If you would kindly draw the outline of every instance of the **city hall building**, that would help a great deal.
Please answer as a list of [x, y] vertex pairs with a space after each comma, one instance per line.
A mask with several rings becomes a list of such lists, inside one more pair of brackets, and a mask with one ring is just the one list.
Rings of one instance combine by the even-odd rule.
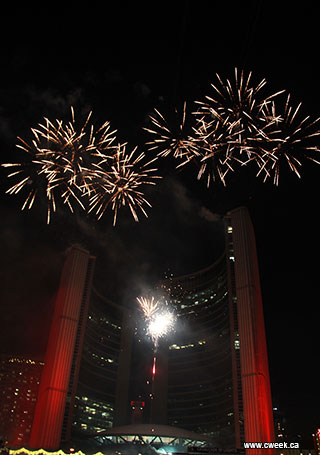
[[150, 344], [145, 350], [137, 348], [135, 313], [136, 301], [131, 302], [126, 306], [110, 300], [96, 290], [98, 283], [93, 286], [95, 258], [82, 248], [76, 245], [68, 251], [63, 269], [42, 372], [40, 376], [31, 429], [24, 441], [8, 441], [13, 446], [24, 445], [30, 448], [57, 449], [66, 441], [77, 441], [86, 436], [94, 438], [105, 433], [107, 442], [110, 435], [119, 434], [116, 429], [133, 425], [160, 425], [167, 438], [171, 435], [169, 427], [176, 428], [179, 434], [199, 434], [199, 440], [220, 448], [229, 449], [243, 448], [243, 441], [274, 441], [274, 435], [271, 396], [262, 301], [254, 231], [248, 210], [242, 207], [229, 212], [223, 219], [225, 234], [225, 248], [223, 253], [211, 266], [192, 274], [160, 281], [157, 291], [165, 295], [177, 317], [175, 334], [160, 342], [157, 352], [157, 365], [151, 389], [150, 378], [140, 369], [140, 376], [136, 374], [137, 356], [141, 357], [139, 365], [150, 362]]

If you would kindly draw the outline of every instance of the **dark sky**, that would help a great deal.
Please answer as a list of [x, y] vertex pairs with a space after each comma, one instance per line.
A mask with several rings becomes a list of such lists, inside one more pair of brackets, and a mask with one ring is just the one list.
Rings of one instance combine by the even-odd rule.
[[[73, 242], [80, 242], [97, 256], [96, 280], [112, 298], [132, 299], [136, 293], [151, 285], [169, 269], [176, 275], [195, 271], [210, 264], [220, 254], [223, 240], [219, 218], [231, 209], [243, 204], [249, 208], [256, 232], [274, 404], [284, 411], [293, 432], [309, 436], [319, 423], [319, 403], [316, 374], [319, 314], [316, 264], [320, 253], [318, 238], [318, 201], [320, 168], [314, 163], [304, 163], [301, 181], [285, 168], [281, 169], [279, 188], [263, 182], [245, 168], [232, 176], [225, 189], [220, 183], [207, 190], [204, 184], [198, 182], [192, 168], [177, 173], [169, 160], [162, 170], [166, 177], [156, 187], [146, 190], [153, 208], [148, 211], [149, 217], [136, 224], [127, 212], [120, 213], [118, 227], [111, 228], [112, 215], [99, 222], [79, 212], [73, 216], [60, 209], [50, 225], [46, 225], [45, 205], [42, 201], [30, 212], [20, 212], [21, 200], [4, 194], [8, 186], [3, 169], [0, 176], [1, 230], [2, 252], [0, 260], [2, 284], [0, 293], [4, 325], [2, 345], [4, 350], [28, 351], [41, 355], [53, 297], [57, 285], [64, 250]], [[16, 9], [15, 14], [3, 14], [3, 21], [11, 25], [1, 31], [0, 118], [1, 162], [14, 161], [16, 137], [30, 138], [30, 129], [44, 118], [68, 118], [71, 103], [81, 119], [93, 109], [93, 121], [100, 125], [107, 119], [118, 131], [119, 137], [133, 146], [143, 144], [145, 139], [142, 129], [154, 107], [164, 112], [183, 102], [201, 99], [209, 92], [216, 73], [232, 79], [234, 66], [252, 72], [257, 82], [266, 77], [270, 92], [286, 88], [297, 105], [301, 100], [303, 112], [315, 118], [319, 115], [318, 60], [319, 39], [317, 30], [318, 6], [309, 0], [301, 4], [246, 1], [235, 4], [228, 2], [191, 2], [175, 2], [175, 6], [155, 5], [152, 10], [138, 6], [85, 10], [38, 11], [34, 16], [29, 11]]]

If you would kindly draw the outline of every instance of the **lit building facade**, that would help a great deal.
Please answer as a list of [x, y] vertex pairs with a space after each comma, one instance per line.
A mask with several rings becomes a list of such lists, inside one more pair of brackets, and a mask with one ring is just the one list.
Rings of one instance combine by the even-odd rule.
[[54, 451], [71, 439], [75, 440], [127, 422], [130, 412], [130, 404], [128, 395], [131, 360], [131, 347], [133, 332], [131, 326], [131, 315], [128, 310], [107, 300], [92, 288], [95, 259], [90, 253], [79, 246], [73, 246], [67, 251], [56, 299], [44, 361], [38, 362], [29, 359], [15, 358], [2, 359], [0, 377], [2, 391], [1, 395], [0, 432], [12, 447], [24, 446], [34, 449], [41, 448]]
[[[228, 278], [224, 255], [216, 263], [206, 269], [194, 274], [170, 280], [171, 294], [171, 301], [178, 316], [177, 330], [174, 336], [174, 342], [168, 346], [168, 393], [167, 416], [168, 424], [211, 436], [220, 447], [234, 447], [234, 440], [235, 430], [232, 364], [232, 350], [230, 340], [232, 336], [230, 324], [228, 285]], [[154, 399], [158, 401], [158, 394], [156, 390]], [[238, 350], [238, 346], [234, 344], [233, 348]]]
[[[205, 434], [211, 437], [215, 445], [224, 448], [243, 448], [243, 441], [274, 441], [274, 430], [263, 312], [254, 231], [248, 212], [245, 208], [240, 208], [229, 213], [225, 218], [226, 247], [225, 252], [213, 265], [201, 271], [185, 276], [163, 281], [160, 285], [169, 291], [171, 302], [178, 316], [177, 329], [172, 343], [167, 346], [162, 345], [162, 358], [167, 353], [167, 362], [162, 361], [163, 369], [162, 376], [155, 388], [154, 401], [155, 417], [161, 424], [166, 417], [168, 424]], [[163, 409], [163, 403], [167, 401], [166, 410]], [[168, 396], [163, 395], [166, 386]], [[157, 409], [162, 409], [157, 416]]]
[[0, 435], [5, 438], [9, 446], [17, 447], [23, 445], [28, 445], [30, 436], [40, 379], [41, 374], [44, 363], [36, 359], [28, 358], [19, 356], [2, 356], [0, 359]]
[[131, 361], [131, 348], [133, 333], [131, 325], [131, 313], [125, 308], [106, 299], [92, 288], [95, 259], [90, 253], [79, 246], [73, 246], [67, 251], [56, 298], [44, 362], [10, 356], [1, 358], [0, 373], [1, 392], [0, 397], [0, 435], [5, 438], [12, 447], [26, 446], [30, 448], [57, 449], [67, 441], [84, 437], [120, 424], [126, 423], [130, 415], [129, 384]]
[[[163, 281], [160, 286], [169, 292], [171, 304], [178, 316], [176, 330], [171, 339], [161, 340], [157, 352], [157, 367], [152, 390], [153, 400], [149, 400], [150, 382], [145, 380], [138, 391], [134, 370], [141, 370], [150, 357], [148, 350], [136, 349], [134, 342], [135, 320], [128, 308], [112, 303], [92, 288], [93, 273], [95, 260], [88, 251], [76, 246], [69, 249], [62, 273], [34, 414], [30, 438], [27, 445], [31, 448], [58, 449], [64, 441], [75, 440], [130, 423], [148, 423], [172, 426], [205, 435], [219, 448], [243, 448], [243, 442], [274, 441], [274, 431], [262, 302], [254, 232], [248, 212], [244, 207], [231, 212], [224, 218], [225, 234], [225, 251], [215, 263], [201, 271], [181, 277]], [[143, 359], [136, 363], [137, 353]]]
[[[99, 431], [111, 428], [114, 424], [118, 424], [127, 418], [129, 402], [128, 394], [132, 337], [132, 333], [127, 326], [131, 315], [124, 308], [107, 300], [93, 289], [90, 305], [84, 341], [78, 382], [73, 411], [71, 437], [76, 438], [95, 434]], [[68, 434], [65, 439], [70, 439]]]

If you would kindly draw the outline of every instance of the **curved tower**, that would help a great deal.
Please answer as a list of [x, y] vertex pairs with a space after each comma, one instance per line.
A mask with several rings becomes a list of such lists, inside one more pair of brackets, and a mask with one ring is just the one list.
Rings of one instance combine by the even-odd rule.
[[[169, 424], [206, 434], [212, 437], [218, 447], [225, 448], [243, 448], [243, 442], [274, 441], [274, 434], [270, 386], [262, 302], [254, 232], [247, 209], [242, 207], [232, 211], [224, 218], [225, 230], [225, 253], [210, 267], [192, 274], [163, 281], [161, 286], [169, 290], [171, 303], [175, 308], [179, 321], [173, 342], [168, 346], [168, 391], [167, 420]], [[161, 402], [161, 392], [155, 394]]]
[[[128, 392], [129, 382], [129, 372], [131, 357], [131, 351], [132, 335], [128, 325], [131, 316], [124, 308], [106, 299], [93, 289], [88, 315], [86, 331], [84, 336], [82, 356], [72, 418], [72, 429], [71, 433], [74, 438], [86, 436], [111, 427], [115, 424], [121, 424], [126, 423], [129, 404]], [[66, 435], [66, 440], [70, 438], [70, 433]]]
[[199, 272], [171, 280], [170, 287], [171, 301], [178, 316], [178, 324], [174, 343], [169, 345], [168, 360], [168, 424], [210, 435], [216, 442], [219, 447], [234, 447], [234, 437], [235, 431], [233, 389], [232, 356], [230, 317], [228, 287], [228, 279], [225, 254], [211, 266]]

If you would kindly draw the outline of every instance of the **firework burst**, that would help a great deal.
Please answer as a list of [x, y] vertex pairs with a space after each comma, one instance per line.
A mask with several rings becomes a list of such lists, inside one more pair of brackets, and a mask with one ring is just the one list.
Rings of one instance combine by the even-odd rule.
[[50, 222], [51, 213], [56, 210], [56, 201], [60, 200], [73, 212], [73, 203], [75, 202], [85, 209], [82, 198], [85, 194], [90, 194], [95, 168], [91, 166], [94, 162], [112, 151], [112, 144], [115, 139], [115, 131], [110, 131], [110, 123], [106, 122], [95, 132], [93, 125], [88, 124], [92, 113], [89, 114], [82, 127], [77, 130], [73, 108], [71, 108], [72, 121], [65, 123], [60, 119], [53, 122], [45, 118], [44, 123], [40, 123], [37, 128], [31, 128], [33, 137], [30, 143], [20, 138], [17, 147], [27, 153], [19, 163], [8, 163], [1, 165], [10, 170], [8, 177], [18, 179], [16, 183], [6, 191], [10, 194], [17, 194], [22, 190], [28, 193], [21, 209], [31, 208], [38, 194], [42, 194], [47, 200], [47, 222]]
[[135, 220], [138, 221], [138, 209], [147, 217], [147, 214], [144, 208], [145, 205], [151, 207], [141, 190], [142, 185], [155, 185], [155, 180], [162, 177], [154, 174], [157, 170], [153, 165], [157, 158], [147, 161], [145, 153], [137, 153], [137, 147], [129, 154], [126, 149], [126, 144], [118, 144], [113, 154], [102, 158], [95, 166], [95, 177], [91, 184], [92, 194], [90, 198], [90, 206], [89, 213], [94, 210], [99, 220], [110, 206], [114, 213], [113, 223], [115, 226], [119, 209], [124, 206], [128, 206]]
[[195, 162], [199, 170], [197, 176], [198, 180], [206, 177], [207, 188], [213, 182], [220, 181], [226, 186], [225, 178], [229, 171], [233, 171], [233, 162], [234, 158], [232, 143], [233, 145], [232, 137], [225, 122], [215, 121], [208, 122], [202, 117], [194, 128], [195, 139], [194, 144], [185, 161], [178, 166], [183, 166], [191, 161]]
[[167, 305], [161, 302], [154, 299], [154, 296], [150, 299], [143, 297], [138, 297], [137, 300], [139, 304], [145, 318], [147, 322], [147, 333], [151, 338], [153, 342], [155, 350], [156, 351], [157, 349], [159, 338], [164, 337], [172, 330], [175, 322], [175, 318], [174, 314], [167, 309]]
[[218, 85], [210, 84], [214, 92], [214, 96], [205, 96], [206, 100], [202, 102], [195, 102], [199, 105], [199, 109], [194, 115], [199, 116], [208, 124], [214, 124], [218, 122], [225, 126], [234, 149], [240, 155], [244, 152], [250, 157], [253, 150], [259, 147], [260, 142], [268, 140], [268, 132], [277, 119], [270, 115], [266, 115], [266, 108], [274, 98], [284, 91], [280, 91], [266, 97], [263, 97], [261, 93], [266, 84], [266, 80], [262, 79], [255, 87], [251, 85], [252, 72], [250, 72], [247, 78], [242, 70], [239, 76], [237, 68], [235, 68], [235, 81], [233, 85], [228, 78], [225, 83], [217, 73]]
[[235, 81], [233, 85], [228, 78], [225, 83], [217, 73], [218, 85], [211, 84], [215, 96], [206, 96], [204, 101], [196, 101], [198, 108], [194, 114], [198, 121], [195, 130], [198, 144], [197, 157], [200, 162], [200, 169], [198, 177], [206, 176], [208, 187], [212, 181], [221, 180], [225, 186], [225, 177], [229, 171], [233, 171], [236, 164], [244, 165], [252, 161], [261, 162], [261, 150], [266, 142], [270, 141], [270, 135], [279, 118], [271, 115], [272, 111], [268, 107], [274, 98], [283, 92], [281, 91], [264, 98], [261, 93], [266, 83], [265, 79], [261, 80], [255, 87], [251, 83], [252, 72], [246, 78], [243, 71], [239, 73], [235, 68]]
[[151, 337], [156, 347], [159, 338], [166, 336], [173, 327], [175, 319], [173, 314], [168, 311], [159, 311], [150, 319], [148, 327], [148, 333]]
[[305, 117], [301, 116], [301, 103], [296, 106], [291, 105], [291, 98], [289, 93], [285, 102], [283, 111], [279, 117], [276, 116], [276, 107], [274, 102], [268, 106], [268, 111], [273, 118], [280, 118], [276, 123], [277, 128], [274, 130], [272, 139], [265, 145], [262, 156], [262, 164], [260, 163], [258, 175], [263, 171], [265, 175], [264, 181], [273, 176], [273, 184], [279, 185], [279, 175], [282, 164], [286, 163], [291, 171], [301, 178], [300, 169], [306, 157], [320, 165], [320, 159], [319, 155], [320, 149], [318, 145], [314, 140], [320, 135], [319, 126], [320, 117], [313, 121], [307, 116]]
[[212, 182], [220, 181], [226, 186], [226, 176], [230, 171], [234, 171], [237, 164], [241, 166], [255, 161], [260, 168], [264, 165], [265, 143], [269, 142], [275, 126], [281, 121], [269, 107], [277, 96], [284, 91], [279, 91], [268, 96], [263, 96], [263, 90], [267, 82], [263, 78], [257, 85], [253, 85], [251, 71], [246, 77], [244, 71], [239, 72], [235, 67], [235, 79], [232, 84], [228, 78], [224, 82], [217, 73], [217, 84], [211, 84], [214, 93], [205, 97], [205, 101], [196, 101], [197, 109], [188, 117], [185, 102], [181, 116], [177, 110], [171, 126], [159, 111], [155, 110], [155, 114], [150, 117], [152, 128], [144, 128], [153, 135], [153, 140], [147, 143], [150, 150], [157, 150], [159, 156], [166, 156], [170, 154], [176, 158], [182, 158], [182, 162], [176, 167], [181, 167], [191, 162], [195, 163], [198, 167], [198, 179], [205, 178], [208, 188]]
[[176, 108], [172, 122], [172, 126], [169, 126], [169, 124], [162, 114], [156, 109], [154, 114], [149, 116], [153, 128], [144, 128], [144, 130], [151, 134], [154, 140], [147, 142], [148, 150], [156, 150], [159, 156], [165, 157], [166, 156], [171, 155], [176, 158], [182, 158], [189, 155], [193, 145], [193, 138], [190, 134], [191, 128], [188, 121], [186, 124], [186, 103], [185, 101], [181, 115]]

